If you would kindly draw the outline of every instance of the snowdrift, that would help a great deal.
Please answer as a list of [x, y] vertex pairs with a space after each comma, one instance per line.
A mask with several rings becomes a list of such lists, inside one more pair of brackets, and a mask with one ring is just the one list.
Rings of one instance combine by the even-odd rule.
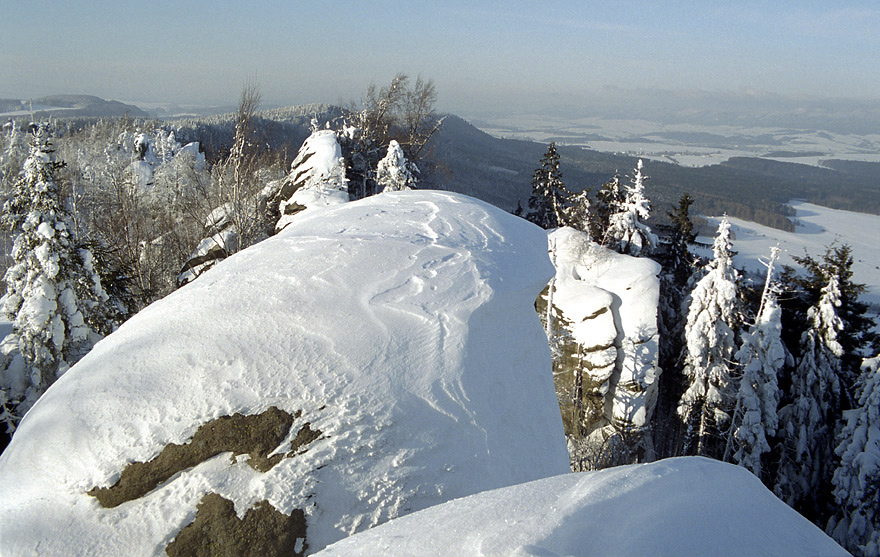
[[562, 475], [467, 497], [404, 517], [341, 541], [320, 552], [319, 556], [430, 555], [653, 556], [794, 555], [831, 556], [848, 554], [829, 537], [774, 496], [757, 478], [743, 468], [700, 457], [683, 457], [647, 464], [624, 466], [601, 471]]
[[[468, 196], [435, 192], [398, 192], [302, 213], [279, 234], [222, 262], [197, 280], [136, 315], [57, 381], [24, 419], [0, 461], [0, 547], [9, 555], [149, 555], [193, 551], [194, 546], [227, 543], [229, 552], [245, 541], [253, 551], [268, 540], [245, 540], [242, 532], [259, 522], [275, 528], [267, 537], [285, 544], [274, 551], [313, 552], [348, 535], [405, 514], [473, 493], [566, 473], [568, 458], [549, 366], [549, 350], [532, 303], [553, 272], [542, 230]], [[208, 530], [227, 539], [223, 543], [205, 536]]]

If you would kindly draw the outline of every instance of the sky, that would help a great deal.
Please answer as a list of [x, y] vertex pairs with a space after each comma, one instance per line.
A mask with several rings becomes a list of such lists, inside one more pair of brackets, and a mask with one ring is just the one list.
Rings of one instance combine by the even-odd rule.
[[481, 2], [477, 0], [352, 2], [219, 0], [86, 1], [0, 0], [0, 98], [30, 98], [59, 93], [91, 94], [113, 100], [191, 104], [234, 104], [245, 82], [256, 81], [266, 104], [346, 103], [360, 98], [370, 83], [385, 84], [398, 72], [435, 80], [439, 109], [459, 113], [535, 109], [565, 101], [573, 104], [596, 95], [612, 95], [615, 89], [726, 92], [758, 92], [788, 96], [879, 99], [880, 91], [880, 3], [869, 1], [627, 1]]

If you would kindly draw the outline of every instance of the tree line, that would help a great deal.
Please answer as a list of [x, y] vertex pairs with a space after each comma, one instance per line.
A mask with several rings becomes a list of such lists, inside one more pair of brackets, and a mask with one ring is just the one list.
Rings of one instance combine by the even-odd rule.
[[[686, 194], [666, 213], [670, 224], [655, 234], [646, 223], [651, 215], [642, 160], [624, 185], [616, 175], [594, 192], [571, 193], [563, 182], [555, 145], [551, 143], [533, 178], [529, 209], [516, 211], [545, 229], [568, 226], [585, 232], [593, 242], [624, 254], [652, 258], [660, 264], [660, 306], [658, 310], [660, 384], [658, 400], [651, 422], [640, 432], [619, 423], [616, 455], [595, 461], [595, 452], [571, 455], [576, 469], [640, 461], [644, 457], [632, 449], [635, 439], [650, 433], [657, 458], [697, 454], [741, 465], [759, 477], [776, 495], [855, 553], [878, 554], [880, 533], [877, 499], [880, 486], [880, 428], [878, 356], [880, 348], [866, 304], [859, 299], [866, 287], [852, 280], [853, 250], [847, 245], [831, 245], [818, 259], [808, 254], [794, 258], [801, 268], [778, 267], [778, 248], [770, 252], [764, 277], [751, 276], [734, 267], [730, 224], [725, 215], [720, 222], [709, 259], [695, 256], [696, 235], [689, 213], [693, 200]], [[583, 406], [577, 419], [565, 418], [571, 448], [596, 419], [596, 409]], [[572, 361], [558, 345], [566, 339], [556, 331], [549, 338], [557, 369]], [[569, 326], [559, 312], [551, 311], [549, 298], [545, 320], [554, 315], [559, 329]], [[571, 389], [558, 389], [561, 407], [570, 406]], [[573, 369], [575, 386], [584, 370]]]

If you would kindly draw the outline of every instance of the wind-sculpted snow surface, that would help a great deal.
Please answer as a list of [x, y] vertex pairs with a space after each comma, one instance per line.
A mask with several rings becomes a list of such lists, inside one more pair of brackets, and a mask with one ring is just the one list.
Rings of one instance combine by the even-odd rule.
[[776, 498], [757, 478], [743, 468], [700, 457], [683, 457], [646, 464], [623, 466], [596, 472], [568, 474], [474, 495], [401, 518], [334, 544], [318, 555], [351, 557], [383, 555], [434, 556], [449, 555], [642, 556], [777, 555], [845, 556], [849, 554], [816, 527]]
[[[51, 387], [24, 419], [0, 461], [0, 546], [5, 555], [149, 555], [189, 551], [187, 543], [208, 544], [200, 525], [219, 515], [237, 533], [264, 515], [285, 532], [284, 551], [312, 552], [355, 532], [420, 509], [478, 492], [567, 472], [568, 458], [551, 377], [547, 344], [532, 303], [553, 272], [542, 230], [491, 206], [458, 194], [413, 191], [382, 194], [357, 202], [304, 212], [279, 234], [222, 262], [192, 283], [141, 312], [107, 338]], [[96, 498], [113, 490], [111, 507]], [[235, 517], [224, 500], [234, 502]]]

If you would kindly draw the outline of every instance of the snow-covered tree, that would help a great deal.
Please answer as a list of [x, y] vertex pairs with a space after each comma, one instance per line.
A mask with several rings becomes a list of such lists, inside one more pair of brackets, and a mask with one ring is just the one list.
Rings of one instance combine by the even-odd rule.
[[64, 164], [55, 161], [48, 132], [42, 126], [33, 137], [30, 154], [24, 165], [24, 176], [15, 186], [13, 198], [4, 206], [3, 223], [17, 232], [12, 255], [14, 263], [6, 272], [7, 294], [3, 309], [14, 328], [0, 346], [0, 397], [2, 419], [10, 430], [46, 389], [75, 362], [89, 351], [100, 335], [112, 326], [108, 321], [105, 305], [108, 299], [93, 268], [91, 252], [75, 247], [71, 234], [72, 226], [63, 204], [55, 173]]
[[410, 163], [405, 157], [402, 149], [396, 140], [392, 140], [389, 144], [387, 154], [383, 159], [379, 161], [376, 171], [376, 181], [380, 191], [400, 191], [412, 189], [417, 181], [415, 175], [418, 171], [414, 164]]
[[827, 511], [823, 507], [826, 494], [830, 488], [836, 421], [840, 414], [841, 387], [839, 379], [843, 350], [837, 338], [843, 324], [836, 312], [840, 304], [839, 278], [833, 274], [828, 277], [817, 304], [809, 309], [807, 315], [810, 327], [802, 336], [800, 358], [793, 374], [791, 388], [792, 402], [779, 410], [780, 432], [784, 442], [774, 490], [781, 499], [809, 518], [819, 518]]
[[833, 476], [834, 494], [838, 509], [837, 515], [829, 522], [828, 533], [853, 554], [880, 555], [880, 507], [877, 502], [880, 497], [880, 356], [864, 360], [858, 387], [858, 402], [856, 408], [845, 413], [846, 423], [837, 438], [839, 443], [835, 452], [840, 458], [840, 464]]
[[26, 132], [15, 121], [12, 120], [3, 126], [0, 138], [0, 194], [5, 193], [16, 182], [24, 160], [27, 156], [28, 150]]
[[[872, 353], [878, 338], [873, 331], [875, 324], [869, 313], [869, 306], [860, 300], [860, 296], [866, 292], [866, 286], [853, 281], [853, 255], [851, 246], [834, 244], [828, 247], [821, 258], [814, 258], [808, 255], [801, 257], [794, 257], [795, 261], [804, 268], [807, 274], [795, 277], [793, 269], [786, 269], [792, 289], [800, 293], [796, 298], [793, 310], [794, 324], [807, 322], [806, 313], [809, 307], [815, 305], [819, 299], [830, 275], [837, 276], [840, 295], [836, 313], [843, 325], [838, 333], [837, 340], [843, 349], [841, 382], [843, 401], [845, 405], [852, 405], [854, 383], [857, 378], [863, 352]], [[790, 345], [797, 344], [799, 334], [804, 327], [791, 326], [792, 332], [798, 333]]]
[[650, 203], [644, 194], [644, 184], [647, 178], [643, 173], [643, 160], [639, 159], [631, 180], [631, 184], [625, 187], [625, 194], [624, 199], [618, 210], [610, 215], [606, 242], [622, 253], [637, 255], [651, 250], [657, 243], [657, 237], [645, 223], [650, 216]]
[[709, 263], [707, 273], [699, 280], [691, 294], [685, 330], [684, 372], [690, 383], [679, 401], [678, 413], [686, 425], [685, 451], [703, 455], [717, 456], [711, 442], [719, 427], [728, 422], [733, 408], [731, 388], [731, 365], [736, 348], [736, 334], [738, 317], [737, 296], [737, 284], [738, 274], [732, 265], [732, 254], [729, 222], [725, 216], [720, 223], [714, 243], [714, 259]]
[[587, 189], [570, 197], [565, 217], [567, 225], [587, 234], [589, 236], [591, 232], [592, 224], [592, 216], [590, 211], [591, 205]]
[[528, 202], [529, 208], [526, 218], [530, 221], [545, 229], [551, 229], [565, 226], [565, 215], [567, 201], [570, 195], [562, 179], [562, 175], [559, 168], [560, 157], [556, 149], [555, 143], [550, 143], [547, 151], [541, 160], [541, 167], [535, 170], [532, 181], [532, 193]]
[[596, 194], [596, 202], [594, 207], [592, 207], [594, 216], [592, 220], [591, 236], [604, 246], [608, 246], [608, 234], [611, 215], [618, 213], [625, 199], [625, 194], [623, 186], [620, 182], [620, 176], [616, 174], [613, 178], [601, 186]]
[[382, 189], [377, 186], [375, 171], [376, 166], [392, 139], [396, 139], [406, 158], [412, 165], [420, 165], [430, 151], [430, 140], [442, 125], [443, 118], [437, 116], [434, 107], [436, 100], [436, 90], [433, 80], [418, 77], [411, 87], [408, 75], [396, 74], [388, 86], [378, 88], [371, 84], [359, 106], [352, 106], [346, 124], [339, 137], [344, 154], [348, 162], [346, 177], [352, 199], [357, 199], [378, 193]]
[[770, 451], [768, 436], [773, 436], [778, 426], [777, 408], [780, 396], [778, 384], [778, 375], [786, 361], [786, 352], [781, 340], [781, 311], [777, 303], [772, 280], [774, 266], [780, 249], [773, 247], [771, 253], [762, 299], [754, 325], [743, 336], [743, 342], [735, 357], [742, 370], [725, 457], [726, 461], [735, 439], [737, 450], [732, 456], [735, 462], [748, 469], [760, 478], [762, 474], [762, 455]]

